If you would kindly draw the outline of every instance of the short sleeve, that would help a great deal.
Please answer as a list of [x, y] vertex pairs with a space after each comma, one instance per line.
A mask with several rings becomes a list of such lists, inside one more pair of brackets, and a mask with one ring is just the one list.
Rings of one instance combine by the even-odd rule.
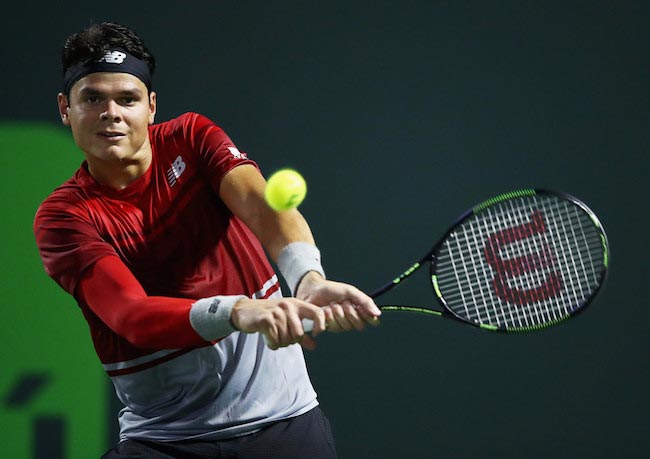
[[187, 113], [187, 119], [185, 133], [194, 151], [199, 155], [199, 160], [202, 165], [202, 171], [207, 174], [213, 189], [217, 190], [224, 176], [232, 169], [243, 164], [250, 164], [259, 169], [256, 163], [248, 157], [247, 153], [241, 152], [224, 130], [205, 116], [194, 113]]

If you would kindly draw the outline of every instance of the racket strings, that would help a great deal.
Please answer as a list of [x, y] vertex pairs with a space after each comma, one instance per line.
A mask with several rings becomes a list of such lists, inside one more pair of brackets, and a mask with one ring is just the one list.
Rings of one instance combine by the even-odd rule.
[[500, 327], [525, 329], [563, 320], [587, 301], [598, 286], [604, 271], [603, 236], [591, 217], [585, 210], [573, 203], [552, 195], [538, 195], [508, 200], [487, 208], [471, 217], [448, 236], [437, 256], [437, 284], [447, 306], [457, 315], [475, 323]]
[[[556, 264], [561, 268], [557, 271], [561, 274], [562, 284], [568, 288], [559, 290], [556, 303], [541, 303], [543, 310], [537, 309], [537, 321], [556, 320], [570, 313], [572, 304], [577, 305], [586, 298], [577, 298], [579, 282], [574, 279], [579, 279], [574, 253], [580, 253], [581, 247], [570, 247], [570, 240], [579, 241], [575, 236], [575, 226], [583, 229], [584, 225], [567, 225], [567, 215], [560, 214], [560, 219], [549, 218], [549, 231], [543, 233], [545, 240], [557, 257]], [[519, 319], [518, 323], [520, 326], [529, 325], [529, 321]], [[541, 206], [550, 216], [555, 209], [548, 209], [548, 206]], [[532, 271], [538, 279], [542, 276], [540, 271]], [[580, 223], [591, 225], [590, 220], [586, 219]], [[565, 207], [570, 204], [560, 201]], [[567, 292], [572, 293], [573, 297], [567, 296]], [[586, 279], [586, 286], [590, 280]], [[540, 312], [546, 313], [540, 316]], [[588, 272], [584, 271], [585, 277]], [[572, 234], [568, 235], [570, 229]], [[548, 236], [554, 234], [553, 238]], [[521, 208], [519, 214], [521, 218]], [[581, 260], [582, 256], [577, 258]]]
[[[584, 226], [591, 224], [588, 216], [577, 215], [581, 219], [578, 223], [570, 217], [576, 215], [577, 209], [569, 209], [569, 211], [556, 214], [556, 217], [562, 218], [566, 221], [570, 220], [571, 225], [584, 230]], [[474, 243], [468, 243], [463, 247], [468, 250], [475, 250], [478, 248], [482, 249], [485, 244], [485, 240], [474, 239]], [[598, 232], [589, 232], [594, 244], [599, 248], [602, 246], [600, 237]], [[506, 213], [505, 218], [510, 218], [508, 214]], [[480, 236], [484, 234], [479, 230]], [[505, 250], [513, 250], [506, 247]], [[512, 242], [516, 243], [517, 241]]]
[[[555, 252], [564, 254], [581, 249], [587, 249], [586, 253], [589, 257], [593, 275], [597, 277], [597, 271], [594, 267], [591, 253], [600, 251], [602, 247], [602, 241], [599, 235], [595, 232], [589, 235], [585, 235], [583, 225], [579, 226], [582, 237], [581, 240], [577, 239], [574, 230], [571, 237], [574, 241], [569, 240], [567, 244], [568, 235], [561, 231], [556, 231], [558, 238], [552, 240], [553, 245]], [[476, 232], [472, 229], [471, 233], [473, 236], [474, 244], [470, 243], [467, 238], [468, 232], [464, 232], [466, 238], [463, 244], [458, 243], [458, 250], [462, 252], [462, 256], [458, 257], [461, 261], [467, 260], [468, 255], [471, 259], [471, 263], [476, 271], [475, 253], [482, 250], [485, 244], [477, 242]], [[502, 248], [502, 254], [507, 258], [522, 255], [522, 241], [515, 241]], [[533, 237], [523, 241], [524, 249], [530, 253], [534, 253], [542, 247], [539, 237]], [[439, 277], [443, 278], [453, 272], [456, 268], [452, 263], [448, 266], [440, 266], [438, 270]], [[473, 286], [471, 276], [465, 279], [458, 278], [458, 283]], [[557, 260], [562, 265], [568, 265], [567, 261], [565, 257], [563, 260]], [[582, 262], [583, 272], [587, 271]], [[544, 241], [548, 242], [548, 238], [545, 236]], [[577, 245], [582, 241], [581, 247]], [[487, 277], [487, 273], [482, 273]], [[486, 265], [479, 263], [484, 267]]]
[[[569, 313], [566, 302], [562, 297], [563, 293], [562, 289], [558, 288], [560, 295], [555, 305], [551, 303], [545, 302], [539, 303], [542, 308], [532, 309], [524, 307], [523, 309], [509, 309], [511, 321], [520, 327], [526, 327], [530, 325], [547, 321], [554, 321]], [[523, 292], [524, 298], [517, 298], [511, 299], [516, 303], [521, 304], [523, 299], [523, 306], [531, 305], [529, 298], [525, 298], [529, 286], [525, 282], [532, 282], [537, 285], [546, 281], [549, 272], [531, 269], [529, 278], [524, 277], [514, 278], [514, 284], [518, 292]], [[552, 253], [558, 254], [558, 246], [557, 241], [566, 240], [566, 225], [560, 233], [559, 228], [555, 228], [558, 237], [550, 238], [550, 245], [547, 231], [542, 233], [547, 244], [552, 246]], [[533, 249], [531, 244], [532, 238], [524, 238], [524, 250], [530, 253]], [[563, 250], [561, 257], [558, 257], [556, 263], [566, 264], [567, 258]], [[522, 221], [521, 208], [517, 208], [515, 215], [517, 215], [519, 221]], [[508, 203], [509, 211], [514, 213], [513, 203]], [[517, 252], [517, 256], [521, 256], [522, 248]], [[572, 282], [573, 276], [568, 276], [569, 281]], [[566, 272], [566, 269], [561, 268], [559, 272]], [[575, 286], [571, 285], [574, 293], [576, 291]], [[559, 221], [566, 219], [566, 214]], [[511, 220], [508, 224], [516, 223]], [[559, 281], [556, 286], [560, 287]]]

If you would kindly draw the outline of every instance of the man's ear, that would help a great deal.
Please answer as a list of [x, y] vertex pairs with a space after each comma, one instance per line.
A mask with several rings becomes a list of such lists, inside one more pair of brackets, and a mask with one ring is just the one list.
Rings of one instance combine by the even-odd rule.
[[154, 91], [151, 91], [149, 95], [149, 107], [150, 111], [149, 122], [150, 125], [154, 123], [155, 116], [157, 107], [156, 94]]
[[64, 93], [59, 93], [57, 97], [59, 111], [62, 122], [65, 126], [70, 126], [69, 114], [69, 110], [68, 97], [63, 94]]

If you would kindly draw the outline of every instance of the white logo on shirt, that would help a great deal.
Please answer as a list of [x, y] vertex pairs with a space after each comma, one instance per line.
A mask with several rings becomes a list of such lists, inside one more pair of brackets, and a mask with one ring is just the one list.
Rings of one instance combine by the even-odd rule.
[[175, 186], [178, 178], [182, 175], [186, 168], [186, 164], [181, 156], [178, 156], [173, 162], [171, 166], [167, 172], [167, 179], [171, 187]]
[[240, 152], [236, 147], [227, 147], [233, 156], [235, 158], [239, 159], [246, 158], [246, 156], [245, 154]]
[[126, 56], [126, 54], [122, 52], [118, 51], [107, 51], [104, 56], [97, 61], [97, 62], [101, 62], [103, 61], [108, 63], [119, 64], [123, 63], [124, 60]]

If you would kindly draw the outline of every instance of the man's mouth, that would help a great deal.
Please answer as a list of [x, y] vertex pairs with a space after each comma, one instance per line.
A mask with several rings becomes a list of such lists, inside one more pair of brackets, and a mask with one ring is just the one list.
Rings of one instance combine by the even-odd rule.
[[123, 137], [124, 135], [123, 133], [117, 132], [112, 132], [102, 131], [104, 132], [100, 132], [99, 135], [104, 137], [109, 138]]

